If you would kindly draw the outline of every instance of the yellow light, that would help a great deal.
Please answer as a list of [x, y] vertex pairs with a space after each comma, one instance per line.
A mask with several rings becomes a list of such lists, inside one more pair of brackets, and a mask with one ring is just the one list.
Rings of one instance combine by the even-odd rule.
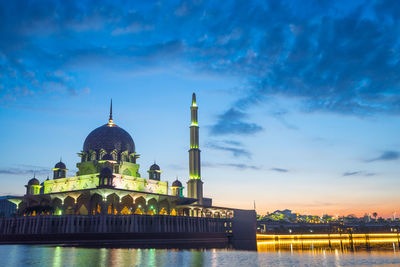
[[370, 234], [351, 234], [353, 235], [347, 234], [305, 234], [285, 235], [263, 234], [257, 234], [257, 240], [263, 240], [274, 239], [274, 241], [277, 237], [279, 241], [283, 240], [286, 241], [290, 239], [299, 240], [308, 240], [306, 239], [315, 240], [325, 240], [323, 239], [332, 240], [346, 240], [351, 238], [354, 240], [362, 240], [368, 238], [372, 241], [373, 240], [392, 240], [389, 238], [397, 238], [397, 233], [372, 233]]

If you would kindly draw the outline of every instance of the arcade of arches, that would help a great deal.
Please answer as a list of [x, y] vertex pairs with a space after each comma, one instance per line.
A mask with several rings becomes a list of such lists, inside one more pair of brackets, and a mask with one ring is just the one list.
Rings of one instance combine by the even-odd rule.
[[117, 215], [160, 215], [183, 216], [197, 217], [220, 218], [229, 218], [233, 217], [233, 210], [224, 208], [208, 207], [192, 205], [177, 205], [175, 198], [162, 197], [158, 195], [134, 194], [123, 194], [111, 193], [107, 194], [101, 193], [91, 193], [87, 191], [80, 194], [57, 194], [50, 196], [44, 196], [38, 199], [37, 197], [23, 200], [19, 205], [20, 215], [30, 216], [41, 215], [96, 215], [100, 214]]

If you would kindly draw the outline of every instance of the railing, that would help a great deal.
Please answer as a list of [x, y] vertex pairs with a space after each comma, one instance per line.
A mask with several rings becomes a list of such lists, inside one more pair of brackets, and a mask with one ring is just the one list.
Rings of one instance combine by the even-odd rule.
[[188, 217], [161, 215], [150, 216], [148, 215], [97, 215], [93, 216], [75, 215], [68, 215], [64, 216], [31, 216], [0, 219], [0, 235], [4, 235], [15, 234], [19, 235], [26, 234], [61, 234], [84, 233], [197, 233], [231, 233], [232, 219], [207, 218], [199, 217]]

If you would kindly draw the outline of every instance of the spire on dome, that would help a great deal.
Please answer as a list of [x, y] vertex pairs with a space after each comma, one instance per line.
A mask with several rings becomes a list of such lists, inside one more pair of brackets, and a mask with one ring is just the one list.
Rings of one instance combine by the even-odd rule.
[[112, 115], [112, 100], [111, 98], [110, 110], [109, 119], [109, 123], [107, 124], [111, 127], [114, 126]]
[[112, 121], [112, 100], [111, 98], [110, 109], [110, 113], [109, 120]]

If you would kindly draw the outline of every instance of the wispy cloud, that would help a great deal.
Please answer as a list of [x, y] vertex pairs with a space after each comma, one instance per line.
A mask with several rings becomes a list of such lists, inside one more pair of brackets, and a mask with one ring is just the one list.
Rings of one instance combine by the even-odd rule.
[[51, 168], [47, 168], [38, 166], [26, 165], [19, 165], [15, 167], [4, 168], [0, 168], [0, 174], [15, 175], [25, 175], [31, 177], [33, 177], [35, 173], [38, 176], [49, 175], [51, 172]]
[[229, 152], [235, 157], [244, 157], [251, 158], [251, 154], [248, 150], [244, 148], [242, 143], [235, 141], [229, 141], [225, 140], [220, 142], [214, 141], [206, 143], [206, 147], [217, 150]]
[[377, 157], [367, 160], [365, 161], [367, 162], [384, 161], [391, 161], [400, 159], [400, 153], [397, 151], [384, 151], [382, 154]]
[[275, 119], [287, 128], [293, 130], [298, 130], [299, 128], [295, 125], [291, 123], [290, 123], [286, 120], [285, 115], [287, 115], [287, 112], [281, 111], [276, 111], [278, 112], [273, 112], [272, 115]]
[[365, 177], [371, 176], [375, 176], [376, 174], [377, 173], [373, 173], [364, 171], [347, 171], [349, 172], [345, 172], [341, 175], [345, 177], [346, 176], [367, 176]]
[[290, 171], [288, 169], [278, 168], [274, 167], [276, 168], [272, 168], [269, 170], [282, 173], [286, 173]]
[[243, 146], [243, 143], [238, 141], [232, 140], [225, 140], [221, 141], [224, 142], [226, 144], [236, 146]]
[[207, 168], [208, 167], [212, 168], [227, 167], [234, 168], [242, 170], [252, 169], [253, 170], [259, 170], [262, 168], [257, 166], [243, 163], [216, 163], [204, 162], [202, 165], [202, 166]]

